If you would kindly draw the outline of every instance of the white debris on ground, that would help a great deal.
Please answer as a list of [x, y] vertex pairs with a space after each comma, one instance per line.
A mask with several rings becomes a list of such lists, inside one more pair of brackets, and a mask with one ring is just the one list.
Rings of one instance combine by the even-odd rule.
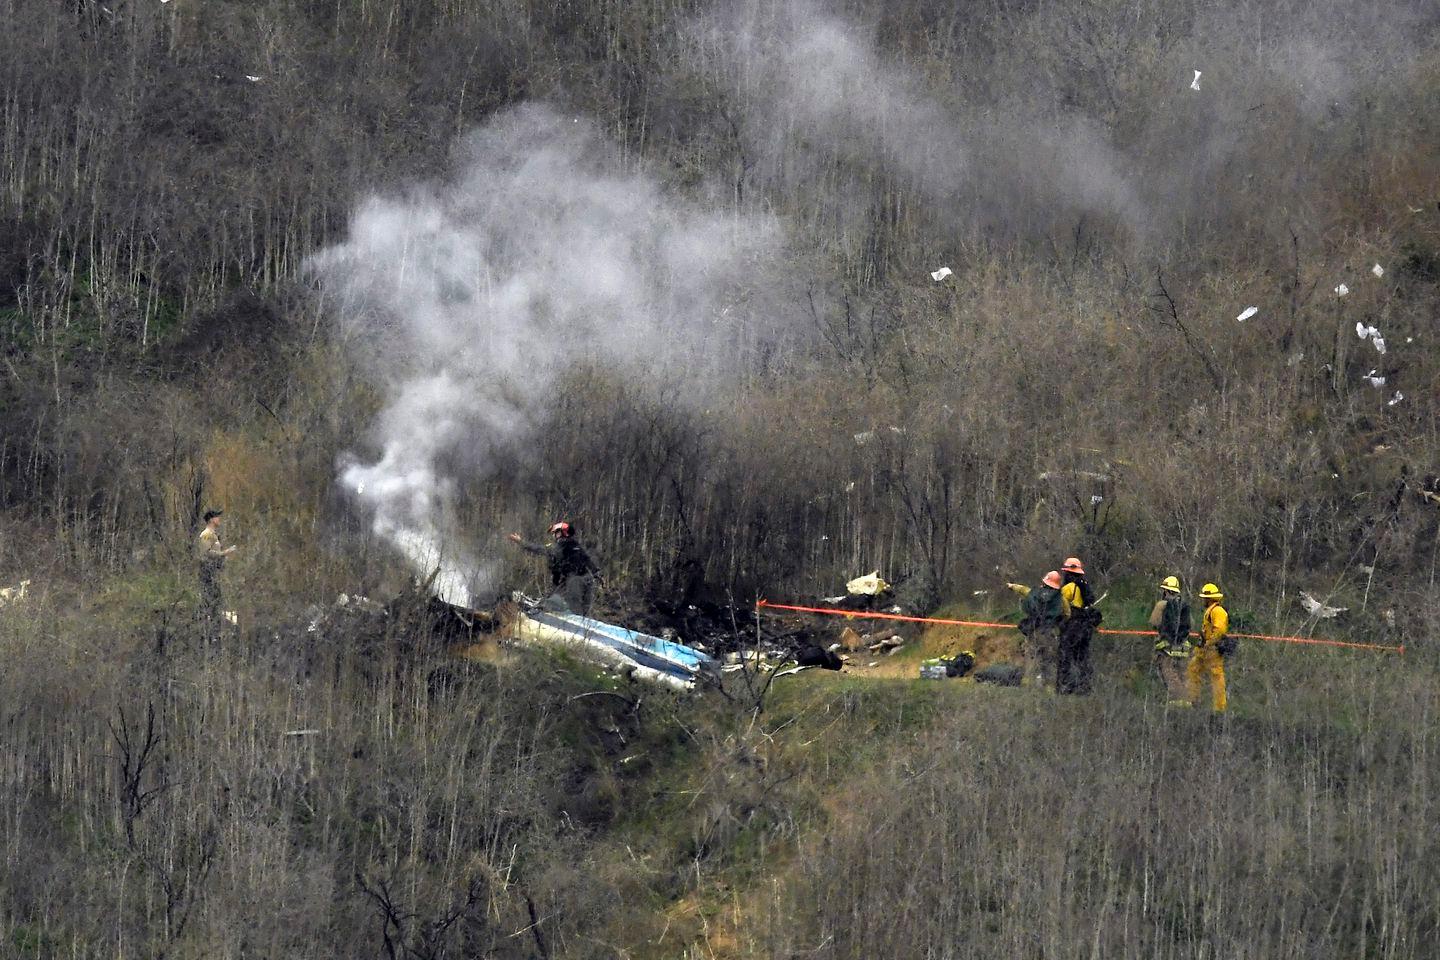
[[1190, 90], [1198, 91], [1201, 89], [1200, 84], [1200, 79], [1203, 73], [1199, 70], [1194, 70], [1194, 77], [1190, 85]]
[[1387, 406], [1393, 406], [1404, 400], [1404, 395], [1400, 391], [1396, 391], [1392, 398], [1387, 402]]
[[943, 266], [929, 274], [934, 282], [939, 282], [952, 275], [953, 271], [948, 267]]
[[315, 735], [323, 732], [318, 728], [301, 729], [285, 731], [281, 735], [285, 737], [297, 737]]
[[1349, 292], [1348, 286], [1342, 283], [1334, 288], [1334, 292], [1339, 297], [1345, 297]]
[[1103, 495], [1096, 494], [1091, 496], [1090, 501], [1092, 506], [1099, 505], [1104, 499]]
[[1249, 306], [1241, 313], [1236, 317], [1237, 321], [1242, 322], [1252, 317], [1258, 313], [1258, 308], [1254, 306]]
[[245, 79], [250, 82], [255, 83], [260, 82], [263, 78], [259, 76], [251, 75], [245, 75]]
[[874, 431], [864, 431], [853, 435], [854, 442], [858, 445], [864, 445], [874, 439], [875, 436]]
[[1371, 325], [1367, 325], [1362, 322], [1357, 322], [1355, 327], [1357, 336], [1362, 340], [1369, 339], [1379, 354], [1384, 355], [1387, 350], [1385, 341], [1379, 329]]
[[33, 582], [26, 578], [13, 587], [0, 588], [0, 609], [19, 602], [25, 598], [28, 586]]
[[1300, 591], [1299, 597], [1302, 607], [1310, 614], [1322, 619], [1329, 619], [1334, 618], [1348, 610], [1348, 608], [1326, 606], [1307, 592]]
[[1373, 369], [1363, 378], [1375, 388], [1379, 388], [1385, 386], [1387, 379], [1383, 376], [1377, 376], [1377, 371]]
[[874, 596], [884, 592], [890, 588], [890, 584], [881, 578], [876, 570], [870, 574], [853, 579], [846, 584], [847, 591], [850, 595], [869, 596]]
[[1385, 272], [1383, 267], [1377, 263], [1372, 267], [1371, 271], [1374, 276], [1378, 278], [1382, 278]]
[[236, 611], [226, 610], [222, 614], [224, 620], [232, 625], [238, 626], [238, 614]]

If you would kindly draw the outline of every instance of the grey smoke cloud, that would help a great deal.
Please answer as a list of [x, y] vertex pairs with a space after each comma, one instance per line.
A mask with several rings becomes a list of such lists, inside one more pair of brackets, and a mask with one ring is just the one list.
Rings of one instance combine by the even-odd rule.
[[[928, 78], [882, 54], [871, 29], [812, 0], [767, 3], [742, 0], [721, 13], [699, 21], [692, 32], [699, 47], [716, 55], [720, 81], [738, 101], [749, 148], [757, 154], [763, 176], [790, 186], [837, 164], [887, 171], [916, 188], [952, 220], [982, 216], [1025, 195], [1027, 207], [1066, 205], [1113, 215], [1141, 234], [1151, 215], [1120, 155], [1108, 145], [1101, 127], [1083, 117], [1043, 115], [1020, 99], [988, 105], [965, 102], [955, 91], [943, 98]], [[846, 191], [836, 190], [834, 199], [843, 201]]]
[[[1219, 3], [1192, 10], [1082, 2], [1034, 9], [962, 9], [964, 44], [974, 43], [975, 57], [950, 55], [948, 77], [922, 74], [923, 55], [892, 55], [882, 48], [873, 25], [840, 0], [734, 0], [693, 24], [695, 52], [734, 101], [742, 142], [759, 182], [786, 196], [806, 181], [818, 184], [816, 204], [841, 222], [866, 215], [867, 186], [882, 175], [914, 187], [947, 228], [982, 227], [1024, 237], [1040, 237], [1093, 213], [1120, 226], [1136, 246], [1169, 239], [1194, 219], [1246, 213], [1236, 195], [1258, 184], [1243, 179], [1258, 169], [1275, 187], [1261, 193], [1274, 203], [1277, 189], [1303, 189], [1303, 175], [1273, 169], [1296, 162], [1296, 151], [1332, 135], [1324, 123], [1423, 54], [1424, 37], [1440, 23], [1440, 8], [1415, 4], [1364, 6], [1333, 0], [1288, 4]], [[1275, 149], [1275, 133], [1294, 124], [1285, 114], [1298, 106], [1304, 124], [1291, 151]], [[1190, 89], [1196, 69], [1205, 75], [1200, 90]]]
[[780, 235], [771, 219], [715, 213], [668, 194], [646, 171], [620, 170], [611, 147], [591, 124], [542, 105], [526, 105], [500, 115], [458, 145], [454, 177], [395, 197], [370, 197], [354, 211], [346, 240], [314, 257], [311, 266], [334, 303], [340, 335], [387, 387], [387, 402], [372, 431], [379, 457], [345, 456], [338, 481], [373, 517], [374, 529], [424, 574], [436, 571], [436, 593], [466, 606], [474, 593], [491, 591], [498, 566], [455, 531], [451, 517], [458, 471], [482, 477], [494, 452], [532, 437], [539, 409], [564, 383], [572, 364], [598, 364], [625, 375], [649, 378], [680, 369], [695, 386], [746, 334], [748, 294]]

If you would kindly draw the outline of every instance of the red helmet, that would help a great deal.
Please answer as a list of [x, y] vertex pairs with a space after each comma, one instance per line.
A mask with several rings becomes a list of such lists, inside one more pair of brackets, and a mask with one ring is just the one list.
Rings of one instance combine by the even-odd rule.
[[1080, 559], [1076, 557], [1069, 557], [1064, 562], [1061, 569], [1070, 572], [1082, 575], [1085, 573], [1083, 566]]
[[573, 533], [571, 525], [567, 522], [563, 521], [558, 521], [550, 526], [550, 533], [565, 537], [571, 536]]
[[1060, 573], [1052, 570], [1046, 574], [1043, 580], [1044, 584], [1053, 588], [1059, 589], [1062, 585]]

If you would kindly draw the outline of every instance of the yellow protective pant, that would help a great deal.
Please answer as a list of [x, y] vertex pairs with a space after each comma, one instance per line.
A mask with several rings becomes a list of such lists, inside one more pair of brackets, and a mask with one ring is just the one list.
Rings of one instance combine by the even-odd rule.
[[1192, 704], [1198, 702], [1205, 674], [1209, 674], [1211, 689], [1213, 711], [1224, 712], [1227, 708], [1226, 685], [1223, 656], [1213, 646], [1200, 646], [1195, 648], [1187, 666], [1188, 698]]

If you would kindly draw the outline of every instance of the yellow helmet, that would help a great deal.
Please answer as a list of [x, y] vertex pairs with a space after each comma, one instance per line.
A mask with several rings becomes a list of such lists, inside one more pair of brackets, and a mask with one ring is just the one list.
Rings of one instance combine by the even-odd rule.
[[1180, 593], [1180, 583], [1178, 577], [1173, 575], [1165, 577], [1161, 582], [1160, 587], [1165, 590]]
[[1214, 583], [1205, 583], [1199, 594], [1202, 599], [1208, 599], [1220, 600], [1225, 597]]

